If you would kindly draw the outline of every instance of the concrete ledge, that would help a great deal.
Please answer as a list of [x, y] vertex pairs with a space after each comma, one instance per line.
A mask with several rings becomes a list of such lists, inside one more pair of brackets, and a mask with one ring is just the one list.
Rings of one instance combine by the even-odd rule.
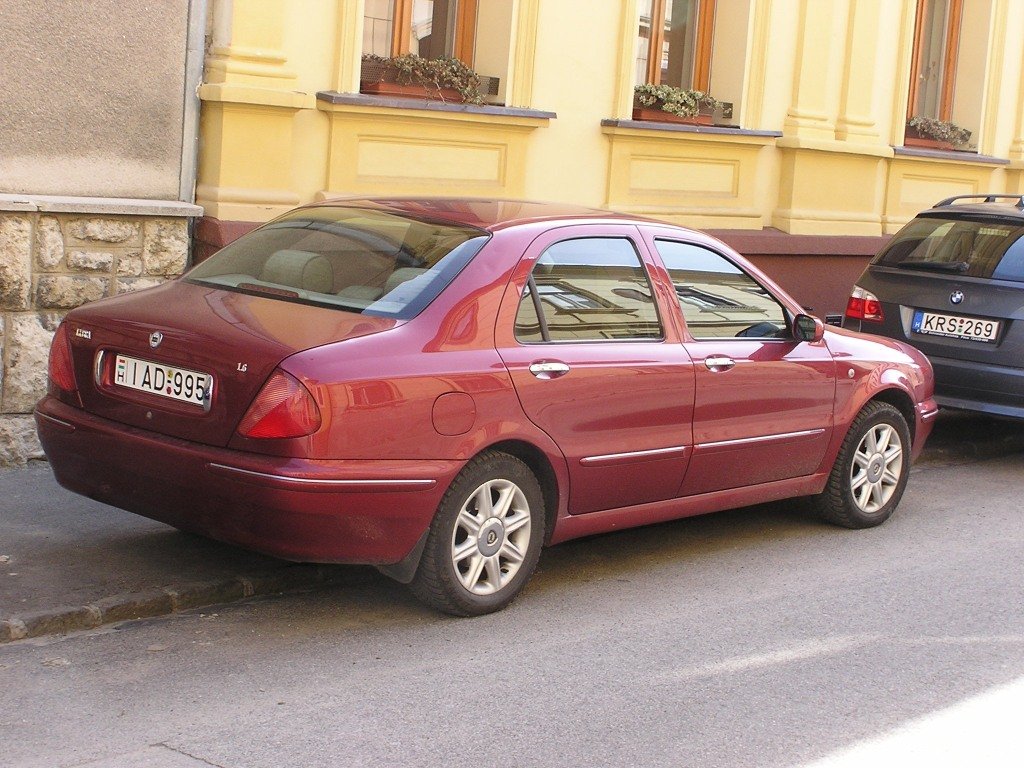
[[238, 576], [224, 580], [183, 584], [160, 589], [111, 596], [83, 606], [60, 606], [33, 611], [0, 619], [0, 643], [86, 630], [118, 622], [163, 616], [181, 611], [235, 602], [252, 597], [299, 591], [325, 585], [357, 586], [373, 576], [371, 570], [365, 567], [298, 564], [286, 567], [274, 573]]
[[0, 211], [92, 214], [181, 217], [193, 218], [203, 216], [203, 207], [186, 202], [178, 201], [120, 198], [108, 198], [7, 194], [0, 194]]

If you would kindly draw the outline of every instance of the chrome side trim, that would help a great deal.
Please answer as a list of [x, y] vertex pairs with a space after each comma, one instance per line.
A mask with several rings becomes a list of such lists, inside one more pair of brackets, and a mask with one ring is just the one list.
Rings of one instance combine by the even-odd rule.
[[627, 459], [644, 458], [655, 456], [668, 456], [680, 454], [684, 454], [689, 449], [689, 445], [639, 451], [584, 457], [580, 459], [580, 465], [591, 465], [605, 463], [610, 463]]
[[209, 468], [260, 479], [289, 484], [342, 488], [392, 487], [403, 489], [428, 488], [435, 486], [437, 481], [432, 479], [333, 479], [301, 478], [253, 471], [216, 463], [208, 463]]
[[798, 437], [806, 437], [823, 434], [825, 431], [824, 427], [818, 429], [806, 430], [795, 432], [738, 439], [697, 444], [695, 448], [700, 449], [753, 444], [788, 439]]
[[924, 411], [920, 412], [920, 418], [926, 422], [931, 420], [937, 416], [939, 412], [939, 408], [935, 408], [934, 410], [928, 411]]
[[76, 431], [75, 425], [42, 412], [37, 409], [35, 413], [38, 417], [54, 424], [70, 432]]

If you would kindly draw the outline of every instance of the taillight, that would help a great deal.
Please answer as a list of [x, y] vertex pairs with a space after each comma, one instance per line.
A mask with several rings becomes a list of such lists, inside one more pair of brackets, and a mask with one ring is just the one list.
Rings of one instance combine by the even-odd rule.
[[238, 430], [241, 435], [251, 438], [290, 438], [308, 435], [316, 431], [321, 426], [321, 416], [316, 403], [309, 391], [295, 378], [278, 368], [262, 388], [242, 420]]
[[48, 375], [50, 383], [61, 390], [70, 393], [77, 392], [77, 386], [73, 368], [73, 361], [66, 323], [61, 323], [54, 335], [51, 343], [48, 362]]
[[847, 318], [879, 322], [885, 319], [881, 303], [876, 296], [860, 287], [855, 285], [849, 298], [845, 314]]

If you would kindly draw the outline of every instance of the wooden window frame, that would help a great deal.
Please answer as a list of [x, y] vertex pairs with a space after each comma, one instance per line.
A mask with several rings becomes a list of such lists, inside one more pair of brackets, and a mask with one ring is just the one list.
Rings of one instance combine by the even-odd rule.
[[[694, 90], [707, 92], [709, 88], [716, 0], [699, 0], [697, 11], [697, 30], [694, 51], [693, 81], [690, 87]], [[664, 39], [665, 16], [666, 4], [665, 0], [652, 0], [646, 82], [655, 85], [661, 84], [661, 62]]]
[[[938, 119], [946, 121], [951, 119], [963, 5], [963, 0], [950, 0], [949, 13], [946, 29], [946, 42], [944, 56], [945, 64], [940, 91]], [[917, 0], [908, 102], [907, 115], [908, 120], [916, 115], [916, 106], [919, 90], [920, 61], [925, 31], [925, 23], [928, 13], [928, 0]]]
[[[454, 57], [472, 68], [475, 49], [475, 34], [479, 0], [448, 0], [456, 3], [456, 28], [453, 49]], [[392, 0], [392, 27], [391, 56], [400, 56], [410, 53], [410, 32], [412, 25], [413, 0]]]

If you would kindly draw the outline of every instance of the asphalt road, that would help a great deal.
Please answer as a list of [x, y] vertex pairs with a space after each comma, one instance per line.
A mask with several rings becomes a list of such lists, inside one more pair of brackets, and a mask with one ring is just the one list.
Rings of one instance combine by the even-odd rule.
[[901, 507], [887, 525], [860, 533], [834, 528], [805, 517], [784, 502], [567, 543], [545, 552], [536, 576], [519, 600], [501, 614], [466, 621], [434, 615], [382, 576], [351, 587], [278, 597], [72, 635], [0, 645], [0, 764], [7, 766], [143, 766], [149, 768], [292, 766], [676, 766], [1021, 765], [1024, 747], [1019, 721], [1024, 705], [1024, 524], [1021, 494], [1024, 453], [994, 460], [925, 463], [915, 469]]

